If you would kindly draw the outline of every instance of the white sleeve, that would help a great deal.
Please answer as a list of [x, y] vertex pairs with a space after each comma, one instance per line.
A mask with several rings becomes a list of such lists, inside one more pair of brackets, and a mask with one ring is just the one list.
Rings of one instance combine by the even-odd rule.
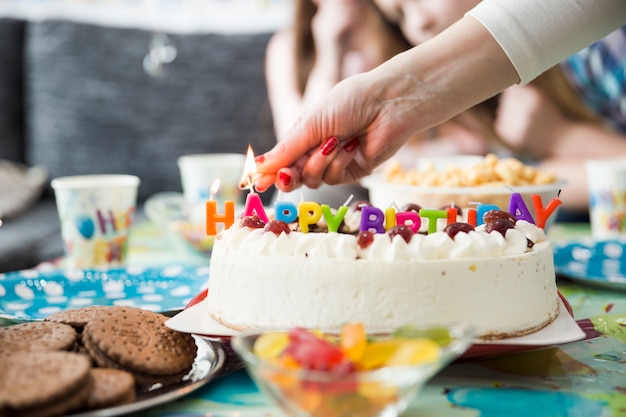
[[626, 23], [626, 0], [484, 0], [466, 14], [478, 20], [491, 34], [503, 49], [516, 69], [521, 80], [520, 84], [527, 83], [552, 66], [603, 37]]

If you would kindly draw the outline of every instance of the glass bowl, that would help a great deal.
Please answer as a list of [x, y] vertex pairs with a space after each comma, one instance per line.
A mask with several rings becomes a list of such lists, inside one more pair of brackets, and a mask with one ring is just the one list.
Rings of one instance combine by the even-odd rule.
[[[417, 395], [425, 383], [440, 370], [467, 350], [472, 343], [474, 335], [472, 328], [465, 324], [458, 323], [451, 325], [423, 328], [412, 326], [412, 330], [434, 341], [429, 335], [446, 336], [437, 342], [440, 346], [438, 358], [434, 361], [412, 365], [387, 366], [365, 371], [354, 371], [340, 374], [331, 371], [309, 370], [286, 365], [281, 365], [275, 361], [263, 359], [254, 353], [253, 348], [255, 341], [264, 333], [288, 333], [286, 329], [250, 329], [237, 334], [231, 340], [232, 348], [243, 360], [249, 373], [258, 386], [270, 396], [288, 416], [301, 417], [338, 417], [342, 416], [359, 417], [374, 417], [378, 416], [391, 417], [399, 415]], [[389, 339], [393, 332], [368, 333], [368, 340]], [[337, 338], [337, 332], [323, 333], [324, 337]]]

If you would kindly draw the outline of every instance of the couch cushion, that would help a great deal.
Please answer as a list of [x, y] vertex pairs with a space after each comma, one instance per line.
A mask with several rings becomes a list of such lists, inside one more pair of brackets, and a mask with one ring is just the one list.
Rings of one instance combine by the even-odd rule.
[[245, 152], [249, 142], [258, 153], [267, 150], [275, 143], [266, 96], [264, 73], [264, 57], [266, 44], [271, 34], [220, 35], [214, 34], [174, 35], [168, 36], [177, 50], [176, 60], [166, 66], [167, 73], [161, 77], [148, 75], [141, 66], [148, 51], [153, 33], [142, 30], [112, 28], [62, 21], [29, 22], [25, 41], [28, 138], [26, 159], [29, 164], [41, 164], [47, 168], [51, 177], [91, 173], [126, 173], [138, 175], [142, 180], [138, 198], [143, 199], [156, 192], [180, 190], [180, 179], [176, 159], [183, 154], [205, 152]]
[[23, 85], [22, 80], [23, 64], [22, 60], [23, 50], [24, 22], [16, 19], [0, 18], [0, 55], [2, 59], [0, 67], [0, 158], [15, 161], [23, 161], [24, 156], [23, 149], [23, 137], [24, 133], [23, 116]]

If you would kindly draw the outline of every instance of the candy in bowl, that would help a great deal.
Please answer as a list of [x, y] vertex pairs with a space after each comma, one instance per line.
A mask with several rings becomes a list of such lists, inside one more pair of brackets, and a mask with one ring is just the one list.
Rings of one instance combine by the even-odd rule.
[[472, 344], [473, 332], [469, 326], [460, 323], [447, 326], [423, 328], [408, 326], [392, 331], [367, 333], [359, 322], [344, 325], [340, 332], [326, 332], [297, 328], [287, 330], [265, 329], [250, 329], [235, 335], [231, 341], [233, 349], [242, 357], [250, 374], [260, 388], [267, 392], [288, 415], [300, 417], [382, 416], [390, 417], [399, 415], [420, 391], [423, 385], [441, 369], [464, 352]]

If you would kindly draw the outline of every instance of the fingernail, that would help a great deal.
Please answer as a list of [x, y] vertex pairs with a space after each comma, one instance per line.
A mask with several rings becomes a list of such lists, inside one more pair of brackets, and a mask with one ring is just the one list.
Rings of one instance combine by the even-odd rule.
[[320, 153], [324, 156], [327, 156], [335, 150], [338, 145], [339, 141], [336, 137], [333, 136], [329, 138], [321, 145], [320, 149]]
[[255, 162], [258, 163], [263, 163], [265, 160], [265, 156], [263, 155], [259, 155], [255, 157]]
[[353, 152], [360, 144], [360, 138], [356, 137], [351, 140], [343, 146], [343, 149], [348, 152]]
[[281, 171], [280, 173], [279, 171], [278, 177], [279, 181], [285, 186], [288, 186], [290, 183], [292, 179], [290, 175], [286, 173]]

